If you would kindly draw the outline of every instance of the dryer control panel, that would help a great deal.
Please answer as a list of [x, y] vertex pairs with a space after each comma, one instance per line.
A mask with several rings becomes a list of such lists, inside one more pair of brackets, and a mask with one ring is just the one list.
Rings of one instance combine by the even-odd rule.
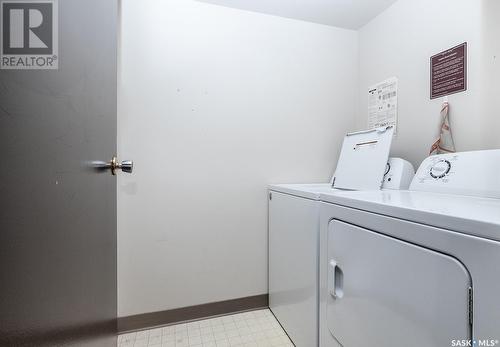
[[442, 159], [432, 165], [432, 166], [429, 170], [430, 176], [435, 179], [444, 178], [450, 173], [451, 169], [451, 163], [450, 161], [446, 159]]
[[435, 192], [483, 197], [500, 198], [500, 150], [488, 150], [484, 151], [476, 151], [445, 154], [431, 156], [424, 160], [420, 166], [410, 186], [410, 190]]

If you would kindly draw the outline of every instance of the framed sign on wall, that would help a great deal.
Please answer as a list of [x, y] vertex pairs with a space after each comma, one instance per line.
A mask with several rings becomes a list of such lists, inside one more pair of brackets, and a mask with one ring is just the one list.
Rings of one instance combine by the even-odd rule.
[[431, 80], [430, 85], [430, 98], [433, 99], [444, 96], [465, 91], [467, 90], [467, 42], [464, 43], [435, 55], [430, 58], [430, 76]]

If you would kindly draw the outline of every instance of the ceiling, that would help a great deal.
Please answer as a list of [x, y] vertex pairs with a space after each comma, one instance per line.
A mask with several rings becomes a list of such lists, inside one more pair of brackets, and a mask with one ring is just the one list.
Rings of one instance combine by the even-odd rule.
[[367, 23], [392, 4], [398, 0], [198, 0], [205, 2], [240, 9], [269, 14], [283, 17], [296, 19], [323, 24], [350, 29], [358, 29]]

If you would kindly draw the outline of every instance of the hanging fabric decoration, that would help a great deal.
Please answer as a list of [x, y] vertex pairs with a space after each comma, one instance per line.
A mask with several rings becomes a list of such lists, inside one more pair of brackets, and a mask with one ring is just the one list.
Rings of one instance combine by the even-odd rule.
[[449, 120], [449, 105], [448, 101], [445, 101], [442, 106], [441, 111], [441, 117], [442, 121], [439, 139], [432, 145], [430, 151], [430, 155], [438, 154], [451, 153], [455, 153], [455, 147], [450, 127]]

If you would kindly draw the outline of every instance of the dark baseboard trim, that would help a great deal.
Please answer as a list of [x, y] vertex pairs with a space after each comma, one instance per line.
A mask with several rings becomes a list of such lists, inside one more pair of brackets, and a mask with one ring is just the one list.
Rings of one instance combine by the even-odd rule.
[[160, 326], [164, 326], [189, 321], [197, 320], [203, 318], [217, 316], [246, 311], [259, 309], [268, 307], [268, 293], [260, 295], [210, 303], [187, 307], [157, 312], [147, 313], [124, 317], [119, 317], [117, 321], [118, 328], [118, 332], [122, 333], [147, 329]]

